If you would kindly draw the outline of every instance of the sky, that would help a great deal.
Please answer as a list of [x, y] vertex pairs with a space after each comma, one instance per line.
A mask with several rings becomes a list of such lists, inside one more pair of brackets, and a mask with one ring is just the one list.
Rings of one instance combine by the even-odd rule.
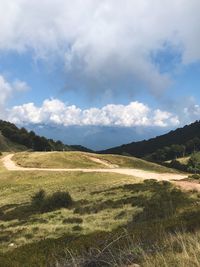
[[10, 0], [0, 1], [0, 118], [35, 131], [48, 137], [60, 139], [67, 144], [80, 144], [95, 149], [103, 149], [125, 143], [149, 138], [163, 133], [200, 119], [200, 33], [199, 0], [90, 0]]

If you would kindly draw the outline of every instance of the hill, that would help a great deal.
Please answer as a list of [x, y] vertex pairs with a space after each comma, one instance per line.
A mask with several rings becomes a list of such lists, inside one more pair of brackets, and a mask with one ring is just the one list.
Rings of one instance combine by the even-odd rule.
[[25, 146], [12, 142], [1, 134], [1, 131], [0, 134], [0, 151], [5, 151], [3, 152], [8, 151], [22, 151], [28, 149]]
[[[193, 258], [199, 255], [198, 243], [195, 227], [199, 227], [200, 210], [199, 193], [195, 191], [182, 192], [167, 181], [158, 182], [154, 180], [141, 181], [142, 179], [131, 176], [112, 173], [85, 172], [15, 171], [11, 172], [5, 169], [0, 160], [0, 171], [1, 175], [0, 184], [0, 267], [35, 266], [75, 266], [79, 267], [94, 266], [116, 266], [121, 267], [139, 264], [139, 266], [187, 266], [200, 266], [192, 265]], [[66, 165], [70, 157], [64, 158], [65, 153], [72, 156], [75, 165], [77, 158], [81, 164], [92, 157], [108, 163], [122, 166], [146, 169], [158, 167], [163, 168], [162, 166], [131, 157], [116, 155], [98, 155], [89, 153], [71, 152], [21, 152], [16, 154], [23, 163], [39, 164], [60, 164], [63, 157], [62, 165]], [[71, 206], [63, 206], [62, 201], [68, 191], [73, 201]], [[186, 229], [183, 235], [181, 230]], [[42, 198], [41, 192], [43, 192], [44, 198]], [[80, 155], [84, 155], [83, 160]], [[178, 260], [181, 264], [176, 264]]]
[[197, 121], [189, 125], [184, 126], [183, 128], [179, 128], [166, 134], [152, 138], [148, 140], [144, 140], [139, 142], [134, 142], [105, 150], [99, 153], [117, 154], [121, 154], [134, 156], [158, 162], [162, 162], [168, 160], [174, 159], [177, 157], [182, 157], [190, 154], [194, 152], [200, 150], [200, 121]]
[[48, 139], [43, 136], [41, 136], [37, 135], [34, 131], [27, 131], [24, 127], [20, 128], [19, 128], [14, 124], [6, 121], [0, 120], [0, 151], [9, 151], [28, 150], [39, 151], [69, 151], [73, 150], [86, 151], [91, 151], [84, 147], [80, 146], [71, 146], [63, 144], [61, 141], [55, 141], [52, 139]]
[[14, 155], [13, 159], [18, 165], [22, 167], [35, 168], [53, 168], [57, 169], [62, 168], [68, 169], [67, 168], [73, 169], [80, 168], [99, 169], [120, 168], [124, 168], [128, 169], [131, 168], [160, 173], [175, 173], [172, 169], [161, 166], [157, 164], [133, 157], [122, 156], [118, 155], [101, 155], [93, 153], [80, 152], [76, 151], [69, 151], [67, 152], [21, 152]]

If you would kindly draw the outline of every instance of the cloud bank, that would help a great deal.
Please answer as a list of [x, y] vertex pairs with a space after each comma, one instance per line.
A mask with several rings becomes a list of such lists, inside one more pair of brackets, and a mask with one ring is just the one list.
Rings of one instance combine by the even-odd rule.
[[1, 19], [0, 30], [1, 35], [0, 44], [0, 51], [16, 51], [20, 53], [31, 51], [35, 57], [47, 60], [54, 55], [58, 56], [63, 62], [67, 73], [78, 77], [81, 83], [85, 82], [85, 88], [104, 91], [117, 89], [126, 91], [128, 87], [122, 86], [128, 79], [132, 85], [129, 89], [134, 93], [139, 89], [134, 83], [140, 83], [153, 94], [158, 95], [164, 91], [171, 83], [171, 71], [162, 73], [156, 61], [152, 60], [152, 56], [161, 51], [167, 54], [169, 45], [180, 57], [179, 64], [186, 65], [200, 60], [200, 52], [199, 45], [200, 41], [199, 20], [200, 0], [134, 0], [101, 0], [72, 0], [42, 0], [10, 0], [1, 2], [0, 15]]
[[7, 111], [9, 121], [19, 124], [39, 124], [54, 125], [71, 126], [75, 125], [80, 126], [113, 126], [122, 127], [145, 126], [156, 126], [161, 127], [174, 126], [179, 124], [179, 120], [178, 117], [169, 112], [160, 110], [159, 109], [153, 110], [146, 105], [142, 103], [138, 102], [132, 102], [127, 105], [115, 105], [113, 104], [107, 105], [101, 108], [92, 108], [83, 110], [79, 108], [74, 105], [69, 106], [57, 99], [48, 99], [43, 102], [42, 107], [38, 107], [31, 103], [25, 104], [20, 106], [16, 106], [11, 109]]

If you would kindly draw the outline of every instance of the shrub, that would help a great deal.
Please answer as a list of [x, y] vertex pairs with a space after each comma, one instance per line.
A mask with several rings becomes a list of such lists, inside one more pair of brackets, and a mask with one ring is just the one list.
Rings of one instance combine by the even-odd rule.
[[32, 206], [33, 206], [38, 208], [42, 206], [46, 197], [46, 194], [44, 190], [42, 189], [40, 190], [33, 195], [31, 199]]
[[177, 169], [181, 171], [187, 171], [187, 166], [183, 164], [177, 160], [173, 159], [175, 160], [170, 161], [172, 162], [168, 164], [168, 167]]
[[32, 198], [32, 204], [33, 206], [38, 208], [41, 212], [45, 212], [55, 210], [61, 208], [69, 208], [73, 203], [73, 202], [72, 198], [68, 192], [66, 192], [58, 191], [52, 194], [53, 195], [46, 196], [46, 194], [44, 190], [39, 190]]
[[176, 214], [178, 208], [184, 205], [189, 201], [186, 195], [180, 190], [175, 188], [171, 188], [166, 184], [164, 187], [159, 189], [159, 191], [156, 191], [152, 196], [145, 204], [142, 212], [137, 215], [134, 219], [137, 221], [146, 221], [158, 219], [164, 219], [169, 218]]
[[49, 196], [45, 199], [43, 207], [42, 206], [43, 211], [48, 211], [55, 210], [61, 208], [69, 208], [72, 204], [73, 202], [71, 197], [69, 193], [67, 192], [58, 191]]
[[188, 178], [192, 179], [196, 179], [199, 180], [200, 178], [200, 174], [192, 174], [194, 175], [190, 175]]
[[200, 152], [196, 153], [194, 153], [191, 157], [188, 163], [188, 171], [196, 173], [200, 173]]

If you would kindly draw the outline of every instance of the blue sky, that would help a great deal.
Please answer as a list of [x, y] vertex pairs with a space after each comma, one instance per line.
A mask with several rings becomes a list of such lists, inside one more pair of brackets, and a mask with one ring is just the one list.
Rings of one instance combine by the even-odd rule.
[[200, 4], [199, 0], [166, 0], [162, 1], [154, 0], [119, 1], [109, 0], [86, 0], [83, 5], [81, 0], [68, 1], [60, 0], [29, 1], [23, 0], [9, 0], [0, 4], [0, 15], [1, 19], [0, 32], [0, 110], [2, 119], [6, 119], [19, 125], [56, 139], [61, 139], [66, 143], [80, 144], [99, 149], [154, 136], [163, 133], [199, 119], [200, 111], [200, 47], [199, 14]]

